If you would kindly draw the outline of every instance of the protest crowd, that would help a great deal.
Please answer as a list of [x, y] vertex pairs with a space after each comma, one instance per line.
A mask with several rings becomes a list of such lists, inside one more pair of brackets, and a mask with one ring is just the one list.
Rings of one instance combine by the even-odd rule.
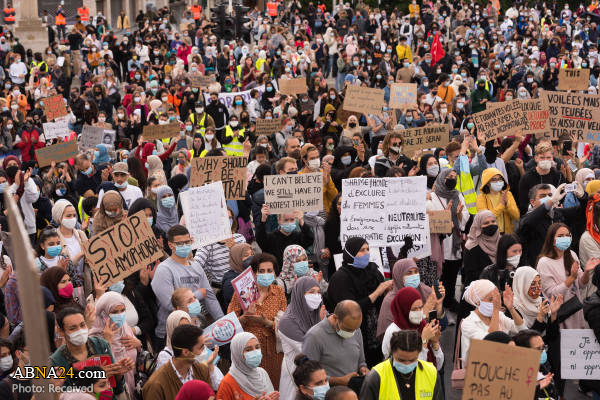
[[50, 381], [66, 391], [52, 395], [59, 400], [125, 399], [164, 400], [425, 399], [478, 398], [549, 399], [600, 398], [600, 54], [600, 3], [415, 0], [407, 4], [297, 1], [267, 2], [264, 11], [237, 6], [232, 26], [193, 3], [180, 15], [150, 5], [133, 17], [121, 12], [114, 26], [100, 13], [43, 12], [49, 45], [42, 53], [26, 48], [13, 31], [14, 9], [7, 5], [0, 41], [0, 241], [0, 399], [35, 399], [37, 381], [21, 373], [32, 365], [32, 344], [26, 338], [29, 297], [18, 278], [20, 266], [38, 274], [43, 307], [35, 317], [47, 330], [36, 337], [49, 344], [48, 365], [74, 372]]

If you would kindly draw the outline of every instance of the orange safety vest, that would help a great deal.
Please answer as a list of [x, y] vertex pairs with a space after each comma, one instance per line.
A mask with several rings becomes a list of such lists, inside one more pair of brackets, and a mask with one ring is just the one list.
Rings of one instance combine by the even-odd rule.
[[61, 14], [57, 14], [55, 18], [55, 23], [57, 26], [60, 25], [66, 25], [66, 21], [65, 17]]
[[89, 10], [90, 9], [81, 7], [77, 9], [77, 10], [82, 22], [85, 21], [89, 21]]
[[196, 20], [200, 19], [201, 18], [202, 8], [200, 5], [195, 5], [191, 7], [191, 10], [193, 14], [193, 19]]
[[8, 8], [8, 7], [3, 10], [4, 14], [4, 19], [6, 23], [14, 23], [15, 21], [15, 9], [13, 8]]
[[272, 17], [278, 16], [277, 15], [277, 11], [278, 3], [276, 2], [269, 2], [267, 3], [268, 15]]

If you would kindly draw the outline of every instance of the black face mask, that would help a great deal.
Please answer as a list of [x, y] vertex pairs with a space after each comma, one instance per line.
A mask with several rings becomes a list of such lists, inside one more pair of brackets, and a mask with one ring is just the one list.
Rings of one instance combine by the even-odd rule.
[[350, 128], [354, 128], [356, 127], [356, 123], [355, 122], [351, 122], [348, 124]]
[[498, 225], [494, 225], [489, 225], [483, 228], [482, 229], [482, 233], [487, 236], [491, 236], [495, 234], [496, 233], [498, 229]]
[[456, 187], [457, 179], [455, 179], [447, 178], [445, 181], [445, 185], [447, 189], [451, 190], [455, 188]]

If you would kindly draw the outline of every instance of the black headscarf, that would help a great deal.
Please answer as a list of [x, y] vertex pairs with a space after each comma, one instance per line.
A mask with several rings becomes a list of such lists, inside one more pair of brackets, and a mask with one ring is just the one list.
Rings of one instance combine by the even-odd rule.
[[427, 177], [427, 186], [428, 188], [432, 188], [434, 183], [435, 183], [436, 177], [430, 177], [427, 173], [427, 164], [429, 159], [431, 158], [435, 158], [435, 156], [431, 154], [426, 154], [421, 157], [419, 164], [419, 170], [417, 174], [418, 175]]
[[156, 238], [160, 238], [163, 234], [162, 230], [156, 226], [157, 218], [157, 213], [153, 202], [147, 199], [142, 197], [134, 201], [129, 208], [128, 213], [130, 215], [132, 215], [147, 208], [152, 209], [153, 221], [152, 228]]

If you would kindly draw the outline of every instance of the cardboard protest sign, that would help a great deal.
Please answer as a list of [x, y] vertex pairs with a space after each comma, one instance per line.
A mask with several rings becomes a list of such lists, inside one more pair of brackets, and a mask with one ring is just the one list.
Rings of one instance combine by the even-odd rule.
[[41, 167], [51, 165], [52, 161], [58, 162], [67, 160], [76, 157], [79, 153], [78, 147], [76, 139], [64, 142], [60, 142], [56, 144], [37, 149], [35, 151], [36, 157], [40, 168]]
[[67, 111], [63, 95], [55, 95], [43, 99], [44, 110], [44, 114], [48, 121], [52, 121], [57, 118], [67, 115]]
[[600, 345], [592, 329], [561, 329], [561, 339], [560, 343], [561, 347], [561, 352], [560, 356], [561, 364], [561, 378], [566, 379], [575, 379], [596, 380], [600, 379]]
[[256, 279], [251, 267], [249, 267], [231, 281], [233, 288], [243, 310], [245, 311], [249, 308], [251, 304], [257, 301], [260, 295]]
[[261, 134], [270, 136], [278, 132], [282, 129], [282, 119], [280, 118], [273, 119], [257, 118], [256, 121], [256, 134], [261, 136]]
[[429, 149], [441, 147], [444, 148], [448, 144], [450, 139], [449, 126], [447, 125], [429, 125], [424, 127], [408, 129], [401, 131], [404, 139], [403, 148], [403, 152], [406, 154], [411, 154], [416, 150]]
[[558, 76], [558, 90], [574, 90], [572, 91], [587, 90], [590, 85], [590, 69], [586, 68], [577, 69], [569, 68], [560, 68]]
[[294, 96], [298, 94], [307, 93], [308, 91], [306, 83], [306, 78], [302, 77], [298, 78], [289, 79], [281, 78], [278, 81], [279, 93]]
[[540, 351], [538, 350], [495, 342], [475, 339], [471, 339], [467, 359], [465, 381], [463, 392], [463, 399], [481, 400], [486, 399], [528, 399], [534, 397], [540, 360]]
[[442, 210], [438, 211], [428, 211], [430, 232], [432, 234], [447, 234], [452, 233], [453, 224], [450, 210]]
[[402, 109], [408, 107], [417, 107], [417, 84], [413, 83], [395, 83], [391, 85], [389, 104], [389, 108], [398, 109]]
[[109, 285], [122, 280], [133, 273], [159, 259], [163, 254], [162, 248], [155, 236], [143, 210], [133, 215], [103, 231], [95, 234], [87, 243], [85, 247], [85, 255], [96, 281], [103, 285]]
[[342, 205], [340, 238], [343, 245], [349, 237], [357, 236], [365, 238], [371, 246], [385, 247], [400, 246], [404, 244], [404, 238], [409, 235], [413, 241], [413, 248], [409, 251], [408, 256], [421, 258], [431, 255], [429, 224], [425, 208], [426, 202], [426, 176], [416, 177], [386, 178], [355, 178], [342, 180]]
[[347, 86], [343, 105], [343, 109], [347, 111], [353, 111], [366, 114], [381, 114], [384, 103], [384, 91], [380, 89], [363, 87], [351, 85], [352, 86]]
[[55, 122], [51, 122], [43, 123], [43, 127], [44, 135], [45, 140], [48, 141], [59, 138], [63, 138], [67, 136], [70, 132], [68, 125], [68, 121], [64, 118], [57, 118]]
[[95, 127], [88, 125], [84, 125], [80, 136], [80, 140], [79, 147], [83, 150], [92, 149], [99, 144], [104, 144], [109, 147], [113, 147], [114, 143], [116, 132], [113, 130], [100, 127]]
[[190, 86], [193, 88], [208, 88], [208, 86], [215, 82], [215, 78], [214, 75], [191, 75], [190, 77], [189, 75], [190, 82]]
[[245, 199], [246, 183], [246, 170], [248, 161], [246, 157], [204, 157], [202, 158], [192, 158], [191, 171], [190, 187], [202, 186], [206, 183], [221, 181], [223, 185], [226, 200], [241, 200]]
[[[343, 105], [341, 108], [337, 109], [336, 118], [340, 120], [344, 125], [347, 123], [349, 117], [352, 115], [356, 116], [357, 119], [360, 119], [362, 113], [353, 111], [344, 110]], [[315, 115], [319, 115], [320, 110], [316, 110]]]
[[527, 121], [527, 123], [524, 134], [534, 134], [537, 136], [544, 136], [550, 133], [550, 128], [549, 121], [550, 113], [549, 106], [545, 98], [537, 98], [539, 99], [519, 100]]
[[215, 182], [199, 187], [194, 187], [184, 192], [180, 192], [180, 199], [185, 220], [185, 224], [188, 229], [193, 240], [193, 249], [233, 237], [232, 236], [227, 208], [223, 192], [223, 185], [219, 182]]
[[550, 114], [549, 120], [550, 134], [544, 137], [554, 140], [563, 138], [580, 142], [591, 142], [600, 143], [600, 96], [587, 94], [550, 91], [546, 91], [540, 90], [539, 97], [545, 100], [549, 104]]
[[305, 211], [321, 211], [323, 208], [323, 175], [320, 171], [315, 173], [289, 175], [270, 175], [264, 177], [264, 188], [265, 202], [269, 207], [272, 214], [290, 213], [296, 210]]
[[500, 103], [481, 112], [472, 115], [473, 119], [478, 131], [484, 134], [487, 142], [499, 138], [516, 134], [524, 130], [527, 125], [527, 121], [518, 100], [513, 100]]
[[144, 140], [148, 141], [155, 140], [159, 140], [165, 138], [171, 138], [179, 134], [182, 126], [178, 123], [169, 123], [171, 124], [159, 125], [145, 125], [143, 129], [143, 134]]
[[208, 340], [213, 347], [224, 345], [230, 342], [236, 334], [244, 331], [239, 321], [235, 312], [232, 312], [222, 317], [206, 328], [204, 329], [203, 334], [208, 336]]

